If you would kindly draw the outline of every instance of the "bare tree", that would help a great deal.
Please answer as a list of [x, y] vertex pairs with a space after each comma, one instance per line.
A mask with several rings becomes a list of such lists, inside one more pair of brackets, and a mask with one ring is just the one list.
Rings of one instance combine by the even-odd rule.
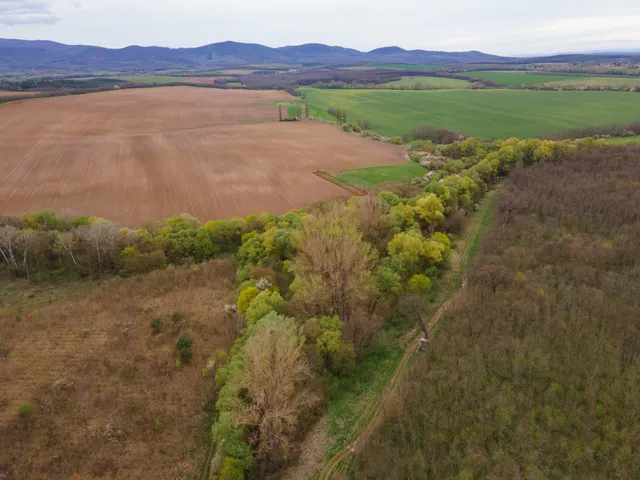
[[250, 401], [239, 414], [240, 423], [254, 428], [253, 442], [256, 446], [258, 454], [266, 460], [267, 466], [288, 458], [292, 448], [292, 441], [298, 427], [301, 414], [315, 403], [315, 398], [304, 386], [304, 382], [311, 374], [303, 349], [303, 342], [298, 332], [294, 319], [282, 317], [274, 313], [262, 319], [258, 325], [256, 333], [250, 338], [247, 345], [244, 376], [241, 385], [246, 389]]
[[74, 248], [77, 243], [78, 239], [75, 233], [71, 232], [67, 232], [63, 233], [59, 233], [56, 239], [57, 245], [63, 250], [68, 253], [72, 260], [75, 266], [79, 268], [77, 261], [74, 254]]
[[3, 258], [14, 272], [17, 272], [18, 268], [15, 258], [14, 251], [16, 247], [16, 242], [18, 231], [15, 227], [8, 225], [0, 228], [0, 253], [2, 254]]
[[19, 247], [21, 249], [23, 258], [22, 267], [27, 279], [29, 279], [28, 256], [31, 249], [37, 240], [37, 232], [30, 228], [29, 229], [19, 230], [16, 239], [16, 243]]

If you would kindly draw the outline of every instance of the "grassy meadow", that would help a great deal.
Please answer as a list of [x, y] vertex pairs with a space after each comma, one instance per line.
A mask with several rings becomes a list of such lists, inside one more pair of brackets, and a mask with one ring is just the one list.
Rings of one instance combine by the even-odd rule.
[[546, 83], [545, 85], [563, 87], [563, 86], [572, 87], [597, 87], [601, 86], [608, 87], [640, 87], [640, 77], [622, 76], [596, 76], [592, 77], [582, 77], [574, 78], [558, 81], [551, 81]]
[[302, 88], [306, 101], [318, 110], [338, 107], [346, 109], [349, 122], [362, 119], [371, 121], [373, 130], [387, 136], [408, 135], [415, 128], [425, 124], [434, 124], [470, 135], [489, 138], [504, 138], [513, 137], [530, 138], [573, 128], [612, 123], [627, 123], [638, 120], [640, 113], [640, 94], [628, 92], [535, 91], [521, 90], [495, 89], [473, 91], [469, 89], [425, 91], [341, 90], [326, 90]]
[[619, 137], [607, 138], [606, 140], [608, 144], [613, 145], [637, 144], [640, 144], [640, 135], [634, 135], [636, 136], [623, 137]]
[[420, 76], [404, 77], [400, 80], [395, 81], [384, 84], [386, 86], [410, 88], [417, 84], [422, 85], [428, 85], [434, 88], [443, 89], [469, 88], [472, 84], [468, 81], [451, 78]]
[[373, 167], [354, 169], [349, 169], [336, 173], [336, 176], [352, 184], [365, 189], [369, 188], [387, 181], [398, 182], [405, 182], [424, 175], [429, 171], [417, 163], [409, 162], [405, 164]]
[[392, 69], [417, 70], [431, 70], [443, 68], [443, 65], [422, 65], [410, 64], [392, 63], [387, 64], [380, 64], [376, 65], [377, 68]]
[[500, 85], [504, 85], [508, 87], [516, 87], [522, 85], [531, 85], [557, 81], [573, 81], [585, 79], [585, 76], [565, 75], [541, 74], [517, 71], [473, 71], [461, 73], [467, 76], [488, 80]]
[[163, 76], [145, 75], [140, 76], [127, 76], [115, 77], [119, 80], [130, 82], [139, 83], [160, 83], [158, 84], [169, 83], [182, 82], [184, 79], [184, 77], [170, 76]]

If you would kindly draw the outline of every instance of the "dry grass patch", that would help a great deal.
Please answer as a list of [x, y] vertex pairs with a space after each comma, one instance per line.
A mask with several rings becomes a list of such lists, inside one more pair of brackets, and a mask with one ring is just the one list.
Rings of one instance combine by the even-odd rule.
[[[73, 478], [156, 479], [186, 479], [197, 475], [203, 463], [208, 435], [203, 407], [213, 396], [212, 372], [205, 378], [202, 370], [217, 351], [231, 346], [235, 332], [235, 323], [224, 317], [223, 304], [232, 303], [235, 265], [231, 259], [223, 259], [193, 267], [170, 268], [132, 279], [115, 279], [104, 283], [83, 298], [58, 302], [40, 309], [5, 311], [0, 320], [0, 348], [9, 350], [7, 358], [1, 357], [0, 382], [3, 386], [0, 392], [0, 478], [59, 479]], [[182, 336], [192, 340], [193, 359], [177, 368], [177, 339]], [[153, 334], [150, 323], [153, 318], [161, 319], [160, 333]], [[35, 404], [35, 409], [24, 415], [18, 415], [23, 404]]]

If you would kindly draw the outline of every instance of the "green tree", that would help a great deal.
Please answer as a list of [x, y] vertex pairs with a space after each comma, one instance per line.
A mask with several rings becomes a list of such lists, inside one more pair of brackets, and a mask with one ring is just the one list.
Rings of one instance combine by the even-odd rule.
[[415, 210], [417, 215], [429, 225], [434, 225], [444, 218], [444, 207], [441, 201], [435, 194], [431, 193], [417, 200]]

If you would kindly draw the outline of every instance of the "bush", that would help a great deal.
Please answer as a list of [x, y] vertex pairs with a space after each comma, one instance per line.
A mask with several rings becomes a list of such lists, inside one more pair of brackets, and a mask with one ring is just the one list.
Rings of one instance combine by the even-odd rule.
[[358, 124], [362, 130], [370, 130], [372, 126], [371, 122], [368, 120], [360, 119], [362, 120], [358, 120]]
[[177, 340], [176, 347], [178, 350], [182, 350], [191, 348], [192, 342], [193, 341], [187, 338], [182, 336]]
[[393, 137], [391, 137], [390, 140], [391, 143], [397, 145], [402, 145], [403, 143], [403, 141], [401, 137], [397, 136]]
[[241, 291], [238, 297], [237, 303], [238, 311], [243, 315], [245, 315], [252, 301], [260, 294], [260, 290], [254, 286], [249, 286]]
[[150, 323], [151, 328], [153, 333], [156, 334], [160, 332], [162, 328], [163, 324], [162, 320], [158, 318], [153, 318]]
[[171, 320], [176, 323], [182, 320], [183, 318], [183, 316], [178, 312], [174, 312], [171, 317]]
[[181, 361], [184, 363], [190, 363], [190, 362], [192, 358], [192, 351], [190, 347], [189, 348], [185, 348], [180, 350], [179, 356]]
[[35, 411], [37, 407], [35, 404], [27, 402], [28, 403], [23, 403], [19, 406], [18, 411], [18, 415], [20, 419], [25, 420], [31, 417]]
[[417, 140], [429, 140], [434, 143], [439, 144], [450, 144], [455, 142], [464, 137], [465, 136], [457, 132], [433, 125], [423, 125], [413, 130], [411, 136]]
[[161, 433], [162, 432], [164, 427], [163, 426], [159, 419], [156, 419], [154, 428], [157, 433]]
[[220, 473], [219, 480], [245, 480], [244, 471], [241, 460], [233, 457], [226, 457], [224, 461], [223, 466]]

